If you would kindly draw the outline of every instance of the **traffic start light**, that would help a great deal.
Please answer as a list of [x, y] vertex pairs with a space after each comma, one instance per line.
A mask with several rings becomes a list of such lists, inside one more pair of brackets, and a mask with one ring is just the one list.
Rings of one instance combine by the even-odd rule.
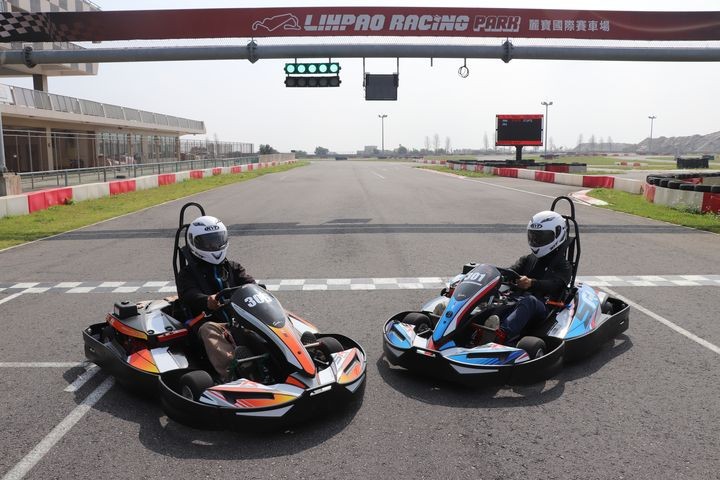
[[284, 69], [287, 76], [285, 80], [286, 87], [339, 87], [341, 82], [338, 74], [341, 68], [339, 63], [331, 62], [324, 62], [320, 63], [286, 63]]

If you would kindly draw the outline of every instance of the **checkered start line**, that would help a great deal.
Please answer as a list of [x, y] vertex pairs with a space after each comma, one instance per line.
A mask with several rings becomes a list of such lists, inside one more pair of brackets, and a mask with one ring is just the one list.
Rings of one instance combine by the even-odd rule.
[[[346, 278], [324, 279], [280, 279], [259, 280], [260, 283], [264, 283], [270, 291], [341, 291], [356, 290], [360, 291], [379, 290], [407, 290], [438, 289], [443, 288], [450, 277], [414, 277], [410, 278]], [[93, 293], [158, 293], [173, 294], [177, 292], [173, 281], [121, 282], [36, 282], [0, 283], [0, 293], [9, 294], [20, 293], [43, 293], [47, 292], [76, 294]], [[684, 286], [720, 286], [720, 275], [642, 275], [638, 276], [582, 276], [577, 278], [578, 282], [586, 283], [596, 287], [643, 287]]]

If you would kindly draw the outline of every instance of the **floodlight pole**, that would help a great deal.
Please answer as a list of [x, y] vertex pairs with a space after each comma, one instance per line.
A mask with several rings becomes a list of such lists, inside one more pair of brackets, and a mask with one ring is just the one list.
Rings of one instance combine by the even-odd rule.
[[381, 119], [381, 151], [383, 155], [385, 150], [384, 147], [384, 120], [389, 115], [383, 114], [381, 115], [377, 115], [379, 116], [377, 117]]
[[648, 154], [651, 154], [651, 149], [653, 134], [653, 125], [654, 119], [658, 118], [657, 117], [653, 115], [652, 116], [648, 116], [648, 117], [651, 121], [650, 133], [648, 149]]
[[544, 155], [547, 155], [547, 149], [548, 129], [548, 124], [549, 126], [548, 117], [548, 107], [554, 103], [552, 101], [548, 102], [544, 101], [540, 104], [545, 106], [545, 132], [544, 151]]

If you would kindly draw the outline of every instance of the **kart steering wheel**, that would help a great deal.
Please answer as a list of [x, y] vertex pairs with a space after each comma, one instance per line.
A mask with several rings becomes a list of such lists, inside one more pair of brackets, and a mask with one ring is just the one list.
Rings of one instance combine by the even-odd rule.
[[502, 278], [501, 279], [502, 282], [510, 285], [514, 285], [517, 280], [522, 276], [512, 269], [499, 267], [496, 267], [500, 273]]

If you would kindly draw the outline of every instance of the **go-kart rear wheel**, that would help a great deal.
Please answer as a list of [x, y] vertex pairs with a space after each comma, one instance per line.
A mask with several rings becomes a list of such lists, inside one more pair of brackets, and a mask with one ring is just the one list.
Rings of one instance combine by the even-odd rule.
[[317, 342], [317, 338], [311, 331], [307, 331], [302, 334], [301, 339], [301, 343], [304, 345], [312, 344]]
[[330, 361], [332, 353], [336, 353], [344, 350], [344, 348], [340, 342], [336, 339], [331, 337], [324, 337], [318, 340], [319, 345], [318, 348], [325, 356], [328, 361]]
[[183, 397], [196, 401], [198, 401], [204, 391], [214, 385], [214, 383], [210, 374], [202, 370], [195, 370], [182, 375], [179, 381], [180, 385], [180, 392]]
[[601, 312], [604, 314], [613, 315], [614, 313], [614, 306], [608, 297], [603, 303], [601, 307]]
[[537, 337], [527, 336], [524, 337], [517, 343], [516, 348], [524, 350], [528, 354], [531, 359], [535, 359], [543, 356], [547, 352], [547, 348], [545, 342], [541, 339]]
[[431, 329], [432, 322], [428, 316], [422, 313], [416, 312], [411, 312], [406, 315], [401, 321], [404, 323], [415, 326], [415, 332], [419, 334], [426, 331]]

